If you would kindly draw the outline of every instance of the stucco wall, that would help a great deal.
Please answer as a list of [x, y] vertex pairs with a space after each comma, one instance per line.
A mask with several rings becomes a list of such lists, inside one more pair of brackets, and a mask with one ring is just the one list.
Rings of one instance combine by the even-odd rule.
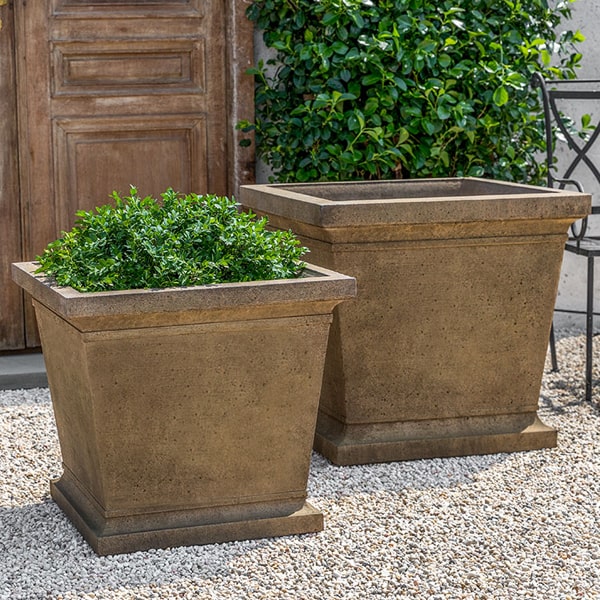
[[[578, 75], [579, 79], [600, 79], [600, 2], [596, 0], [577, 0], [573, 5], [573, 19], [571, 23], [572, 28], [578, 28], [586, 37], [586, 41], [580, 46], [583, 56], [582, 67]], [[557, 302], [557, 308], [576, 310], [585, 310], [586, 284], [587, 262], [585, 258], [565, 252]], [[558, 312], [555, 317], [555, 326], [571, 326], [584, 327], [584, 317], [580, 315], [571, 315]], [[587, 191], [600, 195], [600, 189], [584, 174], [581, 178]], [[600, 310], [600, 270], [596, 268], [596, 276], [595, 295], [597, 307]], [[591, 231], [596, 235], [600, 234], [600, 214], [590, 219]], [[597, 108], [587, 105], [583, 111], [591, 114], [594, 122], [600, 118], [600, 106]], [[592, 155], [600, 166], [600, 142], [597, 143]], [[600, 203], [600, 197], [594, 197], [594, 203]], [[600, 330], [600, 318], [595, 327]]]
[[576, 0], [573, 5], [573, 18], [572, 22], [573, 26], [577, 28], [586, 36], [586, 41], [582, 44], [583, 52], [583, 58], [580, 78], [594, 78], [600, 76], [598, 61], [600, 57], [600, 2], [597, 0]]

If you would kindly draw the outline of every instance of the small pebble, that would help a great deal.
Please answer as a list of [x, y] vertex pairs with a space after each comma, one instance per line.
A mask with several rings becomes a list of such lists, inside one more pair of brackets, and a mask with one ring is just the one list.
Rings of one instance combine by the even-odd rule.
[[[0, 391], [0, 600], [136, 599], [243, 600], [358, 600], [388, 598], [395, 600], [517, 600], [600, 600], [600, 381], [596, 382], [593, 404], [585, 403], [583, 377], [584, 337], [577, 332], [559, 331], [558, 350], [560, 371], [553, 374], [547, 361], [540, 398], [541, 420], [559, 430], [558, 448], [538, 451], [345, 467], [336, 467], [314, 452], [309, 483], [309, 501], [325, 513], [325, 530], [318, 534], [161, 550], [106, 557], [96, 556], [49, 496], [48, 481], [61, 475], [60, 455], [48, 389]], [[600, 343], [596, 343], [595, 365], [600, 365]]]

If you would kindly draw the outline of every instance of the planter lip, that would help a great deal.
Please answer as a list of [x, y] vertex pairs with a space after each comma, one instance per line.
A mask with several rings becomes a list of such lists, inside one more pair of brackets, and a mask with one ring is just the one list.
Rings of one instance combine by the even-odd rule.
[[565, 219], [575, 220], [587, 216], [591, 209], [591, 194], [474, 177], [391, 180], [265, 184], [241, 186], [241, 201], [244, 206], [282, 216], [291, 216], [308, 224], [325, 227], [348, 227], [397, 224], [459, 223], [479, 221], [538, 219]]
[[140, 289], [82, 293], [70, 287], [56, 285], [43, 273], [34, 273], [40, 263], [32, 262], [12, 263], [12, 279], [34, 298], [58, 314], [71, 317], [80, 317], [104, 315], [111, 316], [126, 313], [152, 314], [160, 312], [203, 311], [245, 308], [303, 302], [337, 302], [356, 297], [356, 279], [325, 268], [307, 263], [305, 273], [297, 279], [280, 279], [265, 281], [213, 284], [197, 286], [154, 289]]

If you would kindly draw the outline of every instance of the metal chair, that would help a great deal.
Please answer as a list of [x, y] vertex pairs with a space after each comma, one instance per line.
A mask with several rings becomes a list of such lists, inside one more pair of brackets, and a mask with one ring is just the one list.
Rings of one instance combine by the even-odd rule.
[[[561, 189], [571, 185], [583, 193], [584, 187], [579, 176], [583, 172], [593, 191], [600, 191], [600, 171], [589, 156], [590, 151], [600, 134], [600, 127], [587, 126], [585, 135], [581, 136], [574, 126], [574, 120], [570, 115], [577, 111], [579, 106], [586, 107], [592, 103], [600, 101], [600, 80], [546, 80], [536, 73], [531, 84], [541, 89], [544, 112], [548, 170], [547, 181], [548, 187], [557, 187]], [[555, 308], [556, 312], [586, 314], [585, 397], [590, 402], [592, 395], [592, 366], [593, 332], [594, 312], [594, 259], [600, 255], [600, 237], [590, 235], [588, 217], [572, 225], [565, 251], [587, 258], [586, 311]], [[558, 370], [554, 333], [552, 327], [550, 343], [552, 366], [554, 370]], [[560, 168], [561, 177], [554, 176], [556, 164], [567, 165]], [[591, 215], [600, 214], [600, 206], [592, 206]]]

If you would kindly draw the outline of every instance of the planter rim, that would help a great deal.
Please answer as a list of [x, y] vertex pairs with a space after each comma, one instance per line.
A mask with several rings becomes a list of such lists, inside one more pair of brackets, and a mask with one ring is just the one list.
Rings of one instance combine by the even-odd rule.
[[12, 279], [34, 298], [58, 314], [72, 318], [103, 315], [112, 316], [124, 313], [151, 314], [161, 312], [204, 311], [274, 305], [298, 302], [299, 297], [305, 302], [342, 301], [356, 296], [356, 282], [355, 278], [308, 263], [303, 276], [296, 279], [281, 279], [265, 281], [213, 284], [197, 286], [154, 289], [139, 289], [82, 293], [70, 287], [57, 286], [43, 273], [34, 273], [40, 264], [36, 262], [12, 263]]
[[479, 221], [538, 219], [578, 219], [587, 216], [591, 209], [591, 194], [473, 177], [394, 180], [266, 184], [241, 186], [241, 204], [255, 210], [264, 211], [281, 216], [290, 216], [309, 224], [326, 227], [337, 227], [403, 224], [455, 223]]

